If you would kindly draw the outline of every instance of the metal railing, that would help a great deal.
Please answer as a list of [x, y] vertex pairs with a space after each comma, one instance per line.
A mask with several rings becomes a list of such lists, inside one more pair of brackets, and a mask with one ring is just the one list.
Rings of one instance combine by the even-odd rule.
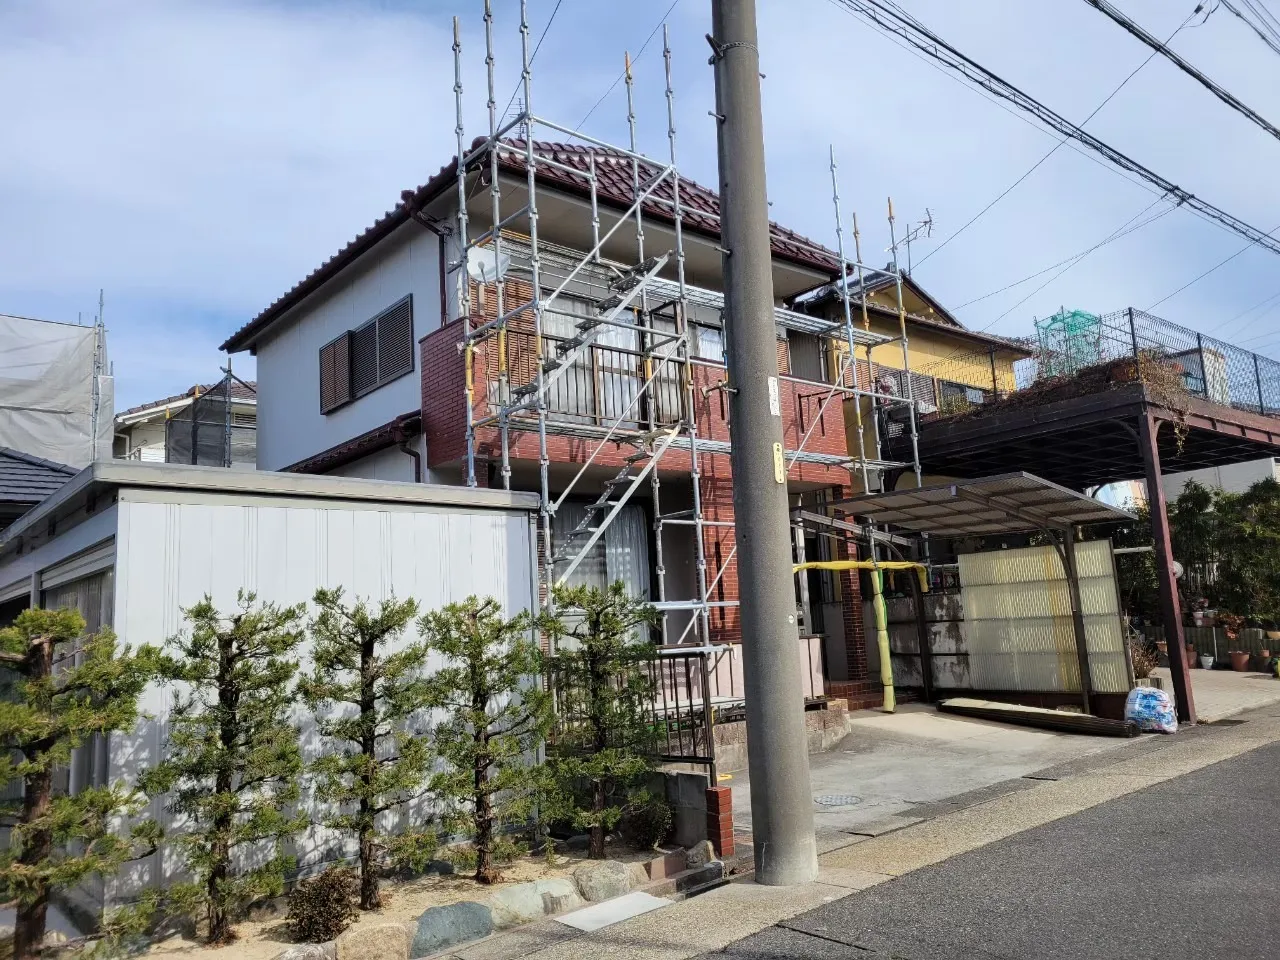
[[1085, 370], [1128, 358], [1156, 360], [1165, 370], [1165, 375], [1192, 396], [1247, 412], [1280, 417], [1280, 362], [1130, 307], [1109, 314], [1061, 313], [1037, 323], [1037, 337], [1013, 341], [1033, 354], [1010, 364], [991, 349], [951, 356], [921, 368], [920, 373], [937, 384], [938, 408], [935, 414], [924, 413], [924, 420], [961, 414], [983, 404], [1049, 380], [1066, 380]]
[[[682, 392], [677, 365], [671, 363], [658, 374], [655, 384], [635, 402], [648, 377], [645, 353], [623, 346], [594, 343], [565, 365], [569, 368], [547, 389], [545, 397], [546, 412], [562, 421], [605, 426], [628, 416], [620, 425], [623, 429], [646, 429], [652, 419], [654, 427], [673, 426], [681, 421]], [[514, 390], [533, 381], [538, 360], [535, 334], [508, 329], [505, 344], [508, 389]], [[555, 357], [564, 354], [562, 346], [571, 342], [568, 338], [543, 335], [543, 357]], [[495, 368], [488, 371], [488, 396], [494, 407], [501, 403], [502, 380]]]
[[[670, 646], [651, 648], [634, 664], [641, 679], [632, 688], [644, 701], [637, 705], [647, 719], [649, 737], [646, 742], [627, 744], [608, 737], [604, 746], [637, 748], [651, 754], [657, 761], [707, 765], [714, 783], [715, 770], [714, 724], [739, 719], [747, 697], [741, 644], [706, 646]], [[571, 680], [571, 670], [552, 658], [544, 679], [555, 700], [556, 720], [547, 744], [548, 752], [592, 750], [594, 742], [586, 693]], [[821, 637], [799, 637], [803, 669], [802, 690], [806, 703], [825, 697], [825, 665], [822, 658]]]
[[1018, 379], [1019, 388], [1048, 377], [1071, 375], [1082, 369], [1126, 357], [1157, 356], [1172, 365], [1188, 393], [1214, 403], [1264, 415], [1280, 415], [1280, 362], [1133, 308], [1078, 320], [1068, 331], [1052, 326], [1053, 317], [1040, 323], [1035, 356], [1020, 364]]

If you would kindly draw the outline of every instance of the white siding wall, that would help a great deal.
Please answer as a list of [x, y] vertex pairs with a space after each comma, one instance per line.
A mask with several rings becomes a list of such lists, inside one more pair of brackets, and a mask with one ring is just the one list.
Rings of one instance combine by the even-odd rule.
[[[287, 605], [309, 601], [317, 587], [343, 587], [350, 598], [414, 597], [425, 610], [475, 594], [504, 599], [509, 616], [529, 606], [531, 599], [530, 523], [528, 514], [490, 510], [328, 506], [305, 500], [286, 507], [268, 499], [246, 505], [210, 496], [198, 503], [121, 502], [118, 509], [115, 626], [125, 642], [159, 644], [183, 628], [182, 610], [209, 594], [220, 610], [232, 610], [238, 589], [257, 591], [260, 600]], [[143, 723], [135, 737], [112, 738], [111, 759], [112, 776], [130, 776], [156, 759], [165, 738], [164, 719], [171, 699], [169, 690], [153, 687], [144, 697], [143, 709], [158, 719]], [[152, 857], [120, 881], [109, 896], [117, 901], [138, 883], [161, 883], [176, 875], [177, 866], [166, 857], [163, 867]], [[304, 868], [333, 857], [340, 843], [324, 828], [312, 828], [294, 851]], [[297, 714], [308, 761], [319, 752], [311, 717], [300, 707]], [[153, 811], [167, 827], [175, 826], [157, 804]], [[310, 661], [305, 646], [299, 660]]]
[[[327, 472], [329, 475], [354, 478], [409, 482], [414, 482], [414, 461], [396, 445]], [[423, 461], [425, 470], [425, 455]]]
[[[358, 267], [345, 272], [278, 326], [280, 332], [259, 343], [257, 357], [258, 399], [257, 463], [260, 470], [279, 470], [419, 408], [421, 399], [416, 341], [440, 325], [438, 238], [419, 224], [411, 223], [362, 258]], [[319, 349], [346, 330], [354, 329], [408, 294], [413, 296], [415, 348], [413, 372], [326, 416], [319, 412]]]
[[1166, 498], [1176, 498], [1184, 489], [1188, 481], [1195, 480], [1203, 486], [1240, 494], [1260, 480], [1267, 478], [1280, 479], [1280, 470], [1274, 457], [1258, 460], [1202, 469], [1164, 476], [1163, 481]]

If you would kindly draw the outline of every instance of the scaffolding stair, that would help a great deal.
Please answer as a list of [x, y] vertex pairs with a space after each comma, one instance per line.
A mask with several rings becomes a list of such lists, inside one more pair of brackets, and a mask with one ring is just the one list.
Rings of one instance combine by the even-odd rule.
[[680, 430], [679, 426], [664, 430], [655, 431], [640, 439], [637, 451], [625, 458], [624, 465], [614, 477], [606, 481], [598, 499], [587, 506], [584, 519], [564, 536], [561, 546], [552, 556], [552, 564], [569, 563], [568, 567], [558, 574], [556, 583], [563, 583], [573, 572], [599, 540], [604, 531], [644, 481], [676, 438]]
[[[595, 305], [601, 316], [585, 318], [577, 324], [578, 334], [565, 343], [566, 349], [558, 350], [556, 356], [545, 358], [542, 364], [543, 379], [540, 385], [537, 379], [515, 388], [512, 392], [513, 399], [522, 399], [550, 389], [564, 373], [594, 342], [601, 329], [611, 324], [631, 303], [665, 265], [670, 253], [648, 259], [635, 268], [634, 281], [629, 287], [606, 298]], [[615, 289], [622, 280], [631, 279], [629, 273], [615, 283]]]

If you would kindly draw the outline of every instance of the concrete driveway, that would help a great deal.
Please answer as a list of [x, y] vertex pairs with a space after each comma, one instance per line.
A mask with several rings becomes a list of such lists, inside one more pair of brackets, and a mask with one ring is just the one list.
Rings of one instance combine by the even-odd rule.
[[[947, 799], [1026, 776], [1087, 755], [1119, 747], [1130, 741], [1042, 731], [941, 714], [931, 705], [908, 704], [891, 714], [863, 710], [853, 714], [852, 731], [834, 750], [811, 756], [811, 778], [820, 851], [850, 833], [874, 836], [946, 811]], [[745, 771], [722, 784], [733, 787], [735, 829], [749, 833], [751, 822], [749, 779]]]

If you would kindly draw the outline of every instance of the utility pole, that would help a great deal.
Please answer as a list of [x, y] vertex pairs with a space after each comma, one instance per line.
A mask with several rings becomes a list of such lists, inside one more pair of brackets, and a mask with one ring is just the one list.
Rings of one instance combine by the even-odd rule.
[[712, 45], [716, 98], [732, 454], [733, 492], [746, 693], [749, 767], [756, 881], [768, 886], [814, 882], [818, 873], [801, 683], [778, 375], [755, 0], [712, 0]]

